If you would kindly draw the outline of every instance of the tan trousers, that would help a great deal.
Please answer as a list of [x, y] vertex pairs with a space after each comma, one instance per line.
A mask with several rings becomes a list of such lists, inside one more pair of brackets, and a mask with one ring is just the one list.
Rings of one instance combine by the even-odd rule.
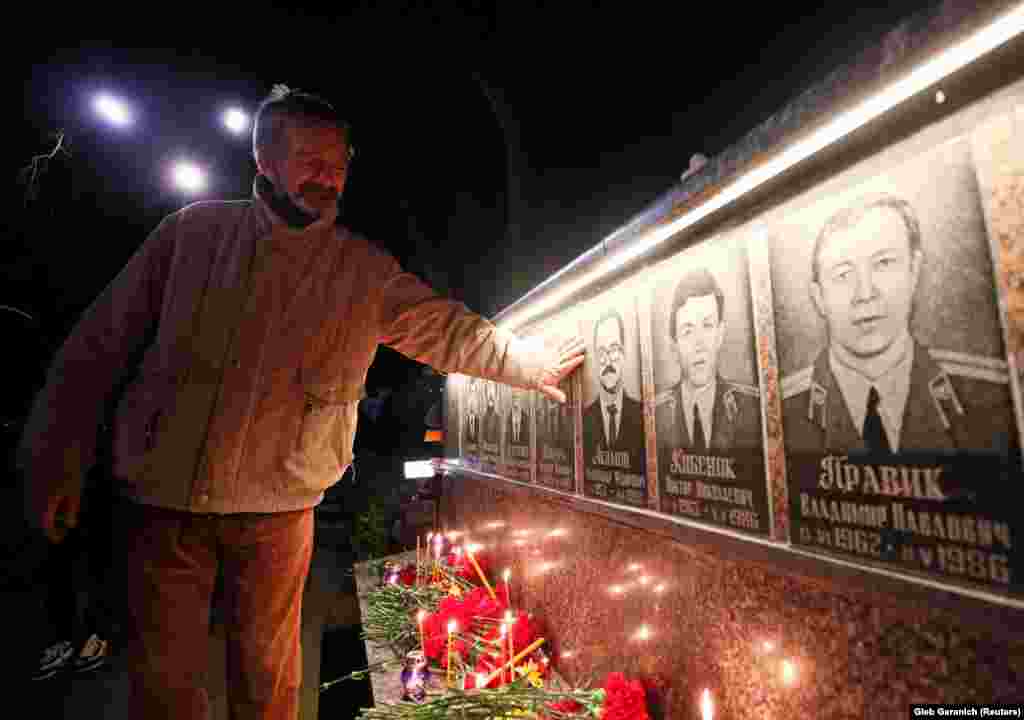
[[125, 663], [131, 677], [130, 717], [147, 719], [207, 720], [210, 703], [205, 680], [210, 642], [209, 617], [218, 567], [222, 568], [227, 645], [227, 695], [231, 720], [295, 720], [298, 716], [301, 674], [301, 604], [313, 548], [314, 510], [270, 514], [203, 515], [122, 502], [115, 513], [115, 532], [122, 543], [124, 598], [127, 604]]

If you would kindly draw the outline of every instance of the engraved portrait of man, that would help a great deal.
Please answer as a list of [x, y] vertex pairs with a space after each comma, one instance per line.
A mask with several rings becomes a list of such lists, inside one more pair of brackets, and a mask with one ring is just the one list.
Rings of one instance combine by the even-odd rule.
[[625, 364], [639, 362], [639, 358], [628, 357], [625, 328], [622, 317], [615, 309], [602, 313], [594, 326], [593, 342], [594, 352], [594, 370], [596, 374], [597, 397], [583, 412], [584, 457], [587, 464], [594, 464], [599, 451], [614, 453], [628, 453], [629, 459], [628, 469], [639, 472], [643, 466], [644, 428], [641, 402], [627, 394], [624, 381]]
[[[506, 423], [505, 431], [506, 443], [510, 449], [509, 455], [513, 457], [528, 457], [530, 442], [530, 419], [525, 394], [517, 389], [513, 389], [510, 394], [510, 407]], [[518, 447], [518, 451], [511, 449]]]
[[496, 446], [500, 441], [501, 422], [499, 417], [497, 404], [498, 400], [498, 385], [491, 381], [484, 381], [483, 385], [485, 404], [482, 421], [483, 434], [482, 438], [485, 443]]
[[892, 194], [871, 194], [860, 198], [829, 217], [815, 237], [809, 292], [816, 312], [824, 321], [828, 342], [811, 365], [783, 379], [784, 434], [790, 451], [855, 452], [889, 454], [969, 450], [1004, 453], [1015, 444], [1010, 399], [1006, 386], [984, 362], [967, 354], [932, 350], [916, 338], [910, 324], [924, 258], [920, 220], [909, 202]]
[[476, 446], [479, 442], [481, 425], [480, 404], [480, 379], [470, 377], [467, 384], [466, 392], [465, 430], [465, 444]]
[[756, 387], [724, 378], [719, 370], [719, 360], [726, 332], [724, 295], [714, 276], [705, 267], [686, 271], [676, 284], [668, 312], [668, 332], [672, 351], [679, 368], [679, 382], [658, 395], [656, 407], [658, 444], [660, 449], [683, 448], [695, 454], [720, 453], [736, 447], [755, 448], [761, 445], [759, 392]]

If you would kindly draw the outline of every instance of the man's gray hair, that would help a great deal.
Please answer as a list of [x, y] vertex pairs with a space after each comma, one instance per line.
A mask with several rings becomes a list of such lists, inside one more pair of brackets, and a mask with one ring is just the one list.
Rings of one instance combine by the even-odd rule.
[[284, 140], [284, 130], [288, 122], [318, 126], [334, 127], [341, 131], [349, 148], [350, 158], [354, 153], [351, 126], [340, 116], [329, 102], [320, 96], [298, 90], [294, 90], [283, 84], [275, 84], [267, 97], [260, 104], [255, 114], [253, 126], [253, 152], [255, 157], [261, 153], [265, 154], [272, 148], [278, 146]]

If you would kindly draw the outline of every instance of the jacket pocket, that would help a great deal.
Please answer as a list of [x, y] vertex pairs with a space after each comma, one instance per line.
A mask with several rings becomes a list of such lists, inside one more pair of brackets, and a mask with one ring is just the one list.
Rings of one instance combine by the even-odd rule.
[[147, 460], [158, 444], [165, 422], [171, 411], [176, 384], [174, 376], [163, 374], [146, 374], [138, 378], [128, 389], [118, 407], [113, 432], [114, 475], [123, 479], [137, 479], [144, 470]]
[[297, 482], [304, 491], [321, 491], [334, 484], [340, 479], [345, 468], [352, 460], [352, 450], [357, 417], [357, 408], [361, 387], [324, 392], [322, 388], [313, 393], [308, 387], [304, 390], [298, 431], [286, 465], [290, 476], [289, 483]]

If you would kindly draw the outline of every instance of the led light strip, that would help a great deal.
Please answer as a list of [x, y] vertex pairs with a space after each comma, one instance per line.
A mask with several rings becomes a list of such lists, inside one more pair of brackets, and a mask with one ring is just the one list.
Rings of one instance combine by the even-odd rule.
[[1024, 2], [958, 44], [951, 47], [914, 69], [901, 79], [833, 120], [805, 139], [789, 147], [763, 165], [741, 176], [703, 204], [670, 223], [655, 229], [641, 240], [599, 263], [597, 267], [534, 305], [501, 319], [498, 324], [505, 328], [514, 328], [557, 305], [563, 300], [609, 272], [640, 255], [760, 186], [769, 180], [832, 144], [916, 94], [1007, 42], [1024, 31]]

